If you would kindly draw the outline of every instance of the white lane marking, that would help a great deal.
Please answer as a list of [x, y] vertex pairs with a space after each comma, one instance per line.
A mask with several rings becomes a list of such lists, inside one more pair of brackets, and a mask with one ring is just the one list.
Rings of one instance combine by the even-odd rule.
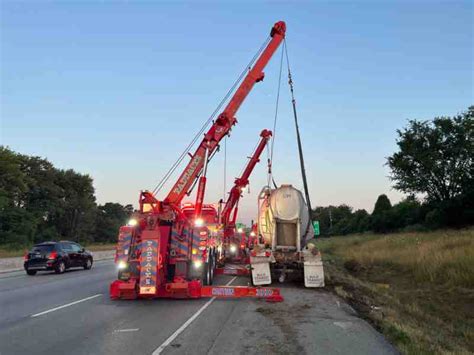
[[[200, 314], [217, 298], [213, 297], [207, 302], [192, 316], [178, 329], [163, 343], [155, 350], [153, 351], [152, 355], [156, 355], [161, 354], [162, 351], [182, 333]], [[224, 286], [229, 286], [237, 277], [235, 276]]]
[[139, 331], [139, 328], [133, 328], [131, 329], [122, 329], [114, 330], [114, 332], [132, 332]]
[[102, 296], [102, 294], [98, 294], [79, 300], [60, 306], [41, 312], [30, 316], [32, 317], [32, 318], [40, 316], [54, 311], [68, 307], [79, 303], [83, 302]]

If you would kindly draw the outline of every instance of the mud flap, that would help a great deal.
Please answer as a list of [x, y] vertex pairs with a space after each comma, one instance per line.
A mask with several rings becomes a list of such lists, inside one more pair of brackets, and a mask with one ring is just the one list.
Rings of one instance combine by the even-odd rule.
[[317, 256], [310, 257], [310, 258], [304, 262], [304, 279], [305, 287], [324, 287], [324, 271], [322, 262], [320, 254]]
[[262, 285], [267, 285], [271, 284], [271, 280], [270, 263], [268, 262], [258, 262], [260, 263], [255, 263], [251, 264], [252, 268], [252, 272], [251, 270], [253, 284], [257, 286]]

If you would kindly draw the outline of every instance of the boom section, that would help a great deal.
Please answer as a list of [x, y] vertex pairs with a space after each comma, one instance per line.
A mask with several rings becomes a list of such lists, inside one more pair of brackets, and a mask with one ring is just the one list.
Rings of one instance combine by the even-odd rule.
[[286, 30], [285, 22], [281, 21], [275, 24], [270, 32], [271, 39], [243, 80], [238, 88], [235, 92], [224, 110], [218, 117], [206, 134], [177, 181], [163, 202], [171, 205], [178, 206], [202, 170], [207, 156], [211, 157], [223, 137], [229, 133], [232, 127], [237, 121], [235, 115], [243, 102], [256, 83], [263, 80], [264, 76], [263, 70], [266, 66], [284, 39]]
[[243, 172], [240, 177], [235, 179], [234, 185], [230, 191], [229, 196], [223, 209], [221, 215], [221, 223], [225, 226], [223, 228], [234, 227], [237, 214], [236, 207], [240, 199], [242, 191], [249, 183], [249, 178], [256, 165], [260, 160], [260, 157], [269, 140], [272, 135], [272, 131], [264, 129], [260, 135], [261, 139], [254, 152], [250, 158]]

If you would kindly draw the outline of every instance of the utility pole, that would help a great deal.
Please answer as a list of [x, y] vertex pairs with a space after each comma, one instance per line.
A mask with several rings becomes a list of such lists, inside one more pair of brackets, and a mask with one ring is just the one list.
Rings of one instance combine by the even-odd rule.
[[329, 211], [330, 227], [330, 234], [332, 234], [332, 227], [333, 223], [332, 216], [332, 209], [333, 208], [329, 207]]

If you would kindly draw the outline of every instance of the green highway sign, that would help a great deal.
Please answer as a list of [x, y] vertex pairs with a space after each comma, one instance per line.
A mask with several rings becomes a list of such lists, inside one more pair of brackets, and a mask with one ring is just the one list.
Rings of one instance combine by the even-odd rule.
[[246, 227], [246, 225], [242, 223], [238, 222], [234, 225], [236, 225], [236, 228], [241, 228], [245, 229]]
[[311, 222], [313, 223], [314, 235], [319, 237], [320, 233], [319, 221], [315, 221]]

